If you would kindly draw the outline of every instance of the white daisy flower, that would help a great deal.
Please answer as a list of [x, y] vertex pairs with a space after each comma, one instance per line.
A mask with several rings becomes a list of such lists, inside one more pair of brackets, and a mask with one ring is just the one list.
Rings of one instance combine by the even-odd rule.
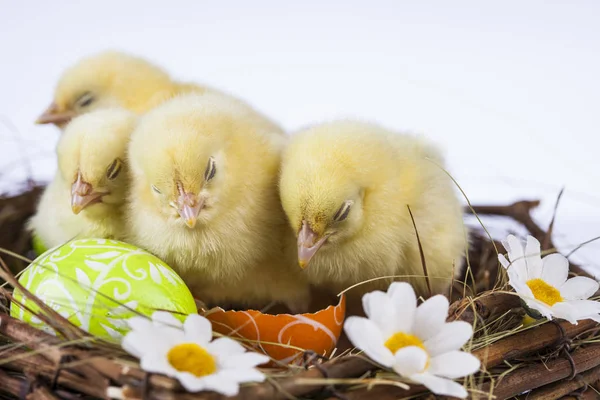
[[191, 392], [211, 390], [230, 397], [238, 394], [240, 382], [263, 382], [266, 376], [254, 368], [269, 361], [268, 356], [248, 351], [236, 341], [225, 337], [212, 340], [212, 326], [209, 320], [197, 314], [190, 314], [183, 324], [169, 312], [154, 312], [151, 320], [141, 317], [134, 317], [127, 320], [132, 329], [122, 341], [122, 346], [126, 351], [140, 359], [141, 368], [148, 372], [164, 374], [178, 379], [184, 388]]
[[464, 387], [452, 380], [478, 372], [481, 362], [473, 355], [459, 350], [473, 335], [471, 324], [460, 321], [446, 323], [449, 304], [447, 298], [441, 295], [433, 296], [417, 307], [417, 298], [411, 285], [403, 282], [396, 282], [391, 284], [387, 292], [375, 291], [363, 296], [363, 308], [368, 318], [356, 317], [348, 317], [345, 326], [345, 332], [353, 344], [376, 362], [388, 368], [416, 383], [424, 385], [435, 394], [464, 398], [468, 395]]
[[[588, 300], [599, 288], [598, 282], [593, 279], [585, 277], [575, 277], [568, 280], [569, 264], [567, 258], [558, 253], [547, 255], [542, 259], [539, 241], [528, 235], [525, 248], [521, 241], [513, 235], [509, 235], [503, 244], [508, 253], [508, 261], [504, 255], [499, 255], [499, 261], [507, 270], [510, 284], [529, 309], [537, 312], [548, 319], [555, 317], [567, 320], [576, 325], [578, 320], [589, 319], [600, 322], [600, 302]], [[541, 315], [530, 315], [535, 318]]]

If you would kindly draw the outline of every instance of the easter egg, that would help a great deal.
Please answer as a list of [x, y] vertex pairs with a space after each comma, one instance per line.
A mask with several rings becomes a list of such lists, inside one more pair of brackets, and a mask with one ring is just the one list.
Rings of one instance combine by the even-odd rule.
[[326, 356], [333, 351], [341, 334], [345, 315], [345, 296], [342, 295], [337, 305], [332, 305], [315, 313], [269, 315], [256, 310], [240, 311], [225, 311], [220, 309], [205, 316], [212, 322], [213, 330], [224, 335], [260, 342], [260, 346], [256, 346], [258, 351], [262, 351], [278, 363], [287, 365], [288, 364], [299, 363], [302, 359], [303, 350], [311, 350], [318, 354]]
[[[189, 314], [197, 312], [195, 302], [188, 288], [179, 276], [165, 263], [148, 252], [127, 243], [105, 239], [78, 239], [47, 251], [30, 264], [19, 278], [20, 284], [54, 310], [75, 325], [94, 335], [107, 340], [118, 341], [128, 330], [127, 319], [139, 313], [149, 316], [156, 310], [171, 311], [182, 320]], [[19, 304], [23, 304], [35, 313], [40, 309], [16, 288], [10, 315], [53, 334], [53, 330]]]

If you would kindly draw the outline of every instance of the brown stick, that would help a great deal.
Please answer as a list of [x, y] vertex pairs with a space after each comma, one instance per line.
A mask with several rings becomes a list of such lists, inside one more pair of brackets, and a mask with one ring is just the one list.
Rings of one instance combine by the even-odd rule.
[[[504, 399], [512, 397], [529, 390], [535, 389], [566, 378], [571, 375], [572, 369], [569, 361], [564, 356], [545, 363], [541, 362], [519, 369], [508, 375], [498, 382], [493, 387], [493, 395], [500, 399]], [[600, 365], [600, 345], [596, 344], [590, 346], [578, 348], [571, 355], [576, 368], [576, 373], [581, 373]], [[492, 390], [492, 386], [489, 382], [481, 385], [481, 390], [488, 393]]]
[[[31, 360], [29, 356], [10, 361], [9, 366], [17, 369], [32, 366], [32, 370], [47, 377], [52, 377], [54, 371], [60, 366], [66, 370], [70, 367], [64, 363], [63, 356], [70, 355], [79, 356], [84, 359], [92, 355], [93, 353], [67, 347], [64, 347], [64, 342], [57, 338], [4, 314], [0, 314], [0, 333], [18, 343], [22, 343], [29, 348], [39, 351], [39, 355], [35, 356]], [[84, 375], [87, 379], [77, 378], [73, 374], [69, 377], [65, 374], [59, 374], [59, 381], [64, 380], [65, 386], [92, 396], [103, 396], [108, 383], [98, 372], [87, 365], [77, 365], [77, 372]], [[51, 372], [43, 369], [44, 365], [50, 366]], [[47, 359], [50, 363], [42, 363], [42, 359]], [[28, 352], [23, 349], [16, 349], [15, 351]]]
[[21, 392], [24, 387], [27, 383], [23, 380], [16, 377], [10, 375], [0, 370], [0, 393], [6, 393], [17, 397], [21, 397]]
[[476, 319], [480, 322], [485, 322], [492, 321], [506, 313], [512, 309], [521, 308], [519, 297], [515, 295], [501, 292], [490, 292], [481, 295], [476, 299], [466, 298], [456, 301], [450, 305], [448, 315], [448, 321], [460, 320], [468, 322], [472, 324]]
[[106, 377], [123, 385], [130, 384], [138, 384], [148, 378], [148, 382], [151, 387], [174, 391], [178, 391], [182, 388], [177, 381], [162, 375], [152, 374], [148, 377], [147, 373], [135, 367], [125, 365], [117, 360], [112, 360], [102, 357], [94, 357], [84, 361]]
[[51, 393], [49, 389], [44, 386], [38, 386], [25, 398], [28, 400], [60, 400], [59, 397], [58, 397]]
[[472, 211], [470, 207], [465, 207], [464, 211], [467, 213], [472, 213], [473, 211], [478, 214], [502, 216], [511, 218], [520, 223], [537, 239], [542, 242], [546, 234], [547, 233], [534, 222], [530, 214], [531, 210], [539, 206], [540, 202], [539, 200], [522, 200], [509, 205], [476, 205], [472, 206]]
[[[472, 206], [473, 210], [468, 207], [465, 208], [465, 212], [469, 213], [473, 211], [478, 214], [503, 216], [511, 218], [520, 223], [541, 243], [545, 245], [542, 250], [554, 249], [556, 248], [548, 233], [541, 228], [531, 217], [530, 211], [540, 205], [540, 200], [529, 201], [524, 199], [523, 201], [519, 201], [507, 206], [497, 206], [493, 205], [489, 206]], [[583, 276], [591, 277], [591, 275], [584, 270], [578, 265], [570, 262], [570, 268], [573, 273]]]
[[28, 354], [29, 351], [17, 348], [7, 352], [2, 353], [2, 359], [13, 359], [0, 365], [2, 367], [9, 370], [20, 372], [26, 371], [35, 377], [42, 377], [49, 381], [51, 381], [56, 378], [58, 384], [81, 393], [96, 397], [103, 397], [105, 393], [105, 389], [102, 380], [92, 380], [81, 377], [69, 371], [65, 368], [57, 374], [57, 367], [42, 356], [33, 354]]
[[17, 320], [5, 314], [0, 314], [0, 334], [3, 334], [17, 343], [22, 343], [36, 350], [39, 350], [41, 354], [49, 360], [55, 363], [60, 362], [61, 355], [58, 347], [62, 342], [57, 338], [51, 336], [27, 324]]
[[589, 389], [580, 395], [565, 396], [560, 400], [596, 400], [600, 399], [600, 397], [594, 390], [590, 389]]
[[[322, 379], [326, 377], [334, 379], [359, 377], [372, 370], [378, 368], [373, 364], [360, 357], [350, 356], [340, 360], [330, 361], [322, 364], [320, 369], [313, 368], [295, 375], [278, 381], [277, 387], [268, 382], [246, 388], [248, 390], [243, 390], [237, 398], [245, 400], [250, 399], [287, 399], [290, 395], [298, 397], [307, 395], [326, 386], [326, 383], [310, 384], [299, 384], [298, 382], [303, 379]], [[325, 372], [326, 376], [321, 372]]]
[[[483, 366], [488, 369], [500, 364], [505, 360], [512, 360], [523, 357], [552, 345], [562, 338], [562, 334], [556, 325], [552, 323], [546, 323], [540, 326], [517, 333], [481, 349], [479, 349], [472, 353], [481, 360]], [[598, 327], [597, 323], [591, 320], [579, 321], [578, 325], [573, 325], [566, 321], [559, 323], [565, 331], [565, 337], [572, 338], [594, 327]]]
[[[343, 393], [344, 397], [349, 400], [377, 399], [378, 400], [396, 400], [406, 398], [421, 393], [429, 393], [426, 388], [420, 385], [411, 385], [409, 389], [404, 389], [396, 386], [388, 385], [377, 385], [370, 388], [366, 387], [348, 391]], [[334, 400], [336, 397], [332, 397], [327, 400]]]
[[[600, 367], [596, 367], [584, 373], [579, 375], [574, 380], [564, 380], [545, 386], [530, 393], [527, 397], [528, 400], [554, 400], [570, 394], [586, 385], [590, 385], [600, 379]], [[588, 387], [588, 390], [592, 391], [594, 390]]]

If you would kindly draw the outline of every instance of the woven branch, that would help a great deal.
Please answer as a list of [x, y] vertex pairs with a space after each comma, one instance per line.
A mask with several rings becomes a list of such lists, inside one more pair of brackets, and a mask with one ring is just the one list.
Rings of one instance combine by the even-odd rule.
[[[518, 369], [506, 376], [494, 385], [488, 382], [481, 386], [482, 392], [490, 392], [493, 388], [493, 393], [497, 398], [504, 399], [518, 395], [529, 390], [535, 389], [566, 378], [570, 376], [573, 372], [570, 362], [566, 357], [560, 357], [546, 363], [540, 362]], [[575, 365], [575, 373], [581, 373], [600, 365], [600, 345], [590, 345], [590, 346], [579, 348], [572, 353], [572, 359]]]
[[[557, 344], [563, 337], [562, 333], [558, 327], [552, 323], [546, 323], [540, 326], [517, 333], [499, 341], [491, 345], [475, 351], [473, 354], [479, 358], [484, 366], [488, 369], [499, 365], [506, 360], [513, 360], [520, 359], [535, 352], [540, 351], [550, 346]], [[565, 331], [565, 338], [571, 339], [593, 328], [598, 328], [598, 324], [591, 320], [580, 321], [578, 325], [573, 325], [567, 322], [561, 322], [560, 325]]]
[[512, 294], [500, 292], [489, 292], [491, 293], [482, 294], [475, 299], [469, 298], [465, 298], [452, 303], [449, 309], [448, 317], [448, 321], [460, 320], [468, 322], [472, 324], [477, 320], [479, 324], [484, 324], [497, 318], [505, 314], [513, 309], [521, 309], [519, 297]]
[[[469, 208], [465, 208], [465, 212], [473, 212], [484, 215], [492, 215], [509, 217], [522, 224], [528, 230], [530, 234], [538, 240], [542, 246], [542, 250], [556, 249], [551, 237], [551, 230], [554, 220], [551, 223], [548, 231], [544, 231], [533, 219], [530, 211], [540, 205], [540, 200], [531, 201], [527, 200], [522, 200], [509, 205], [493, 206], [473, 206], [473, 211]], [[576, 275], [591, 277], [591, 275], [584, 270], [577, 264], [570, 262], [570, 271]]]
[[[600, 365], [590, 370], [575, 377], [575, 379], [569, 380], [568, 379], [551, 384], [531, 392], [527, 397], [528, 400], [552, 400], [559, 399], [572, 393], [586, 386], [591, 385], [600, 379]], [[586, 391], [594, 393], [594, 389], [590, 387]]]

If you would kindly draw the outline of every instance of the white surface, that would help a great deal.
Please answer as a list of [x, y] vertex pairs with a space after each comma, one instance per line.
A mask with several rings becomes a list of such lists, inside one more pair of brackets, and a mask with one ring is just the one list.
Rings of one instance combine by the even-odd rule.
[[[548, 224], [559, 188], [567, 186], [556, 222], [556, 239], [564, 249], [600, 234], [600, 171], [598, 157], [598, 139], [600, 95], [600, 2], [596, 1], [386, 1], [314, 1], [294, 2], [270, 1], [167, 1], [23, 2], [0, 0], [0, 115], [5, 124], [0, 126], [0, 191], [11, 189], [29, 173], [21, 159], [30, 160], [35, 179], [49, 179], [54, 169], [53, 148], [59, 132], [53, 127], [33, 126], [34, 119], [50, 102], [53, 87], [61, 71], [80, 57], [108, 48], [125, 50], [153, 59], [181, 79], [203, 82], [237, 94], [293, 131], [307, 124], [342, 117], [357, 117], [374, 120], [394, 129], [420, 131], [445, 147], [451, 170], [473, 202], [503, 203], [522, 198], [540, 198], [545, 201], [537, 215], [542, 223]], [[600, 241], [580, 250], [577, 260], [591, 266], [600, 254]]]

